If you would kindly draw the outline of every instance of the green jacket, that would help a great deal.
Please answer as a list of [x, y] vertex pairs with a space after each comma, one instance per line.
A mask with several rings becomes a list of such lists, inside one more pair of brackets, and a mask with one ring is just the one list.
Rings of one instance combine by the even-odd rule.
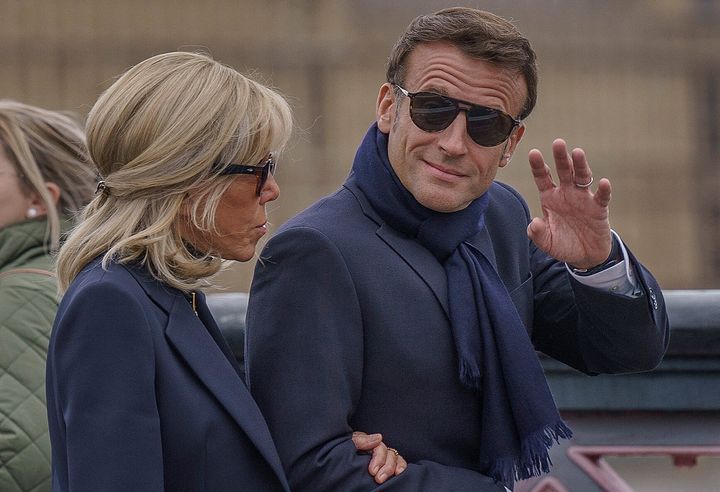
[[0, 490], [4, 492], [25, 491], [50, 491], [50, 443], [48, 433], [45, 388], [45, 363], [49, 337], [57, 306], [56, 279], [40, 272], [7, 272], [17, 269], [52, 270], [52, 260], [44, 246], [46, 220], [29, 220], [17, 224], [13, 224], [0, 229]]

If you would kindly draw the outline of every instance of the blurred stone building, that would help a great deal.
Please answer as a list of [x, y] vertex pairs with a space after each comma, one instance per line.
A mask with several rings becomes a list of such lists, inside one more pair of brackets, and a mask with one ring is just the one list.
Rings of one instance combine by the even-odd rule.
[[[464, 2], [511, 18], [534, 44], [540, 63], [539, 101], [513, 163], [499, 172], [499, 178], [521, 190], [536, 215], [539, 208], [528, 164], [522, 156], [535, 146], [549, 156], [551, 141], [558, 136], [586, 150], [595, 175], [612, 178], [611, 224], [668, 289], [720, 287], [720, 6], [717, 0], [527, 0]], [[275, 226], [341, 184], [347, 174], [357, 144], [374, 117], [374, 105], [388, 51], [400, 32], [414, 16], [454, 4], [450, 2], [423, 0], [150, 0], [0, 0], [0, 96], [56, 109], [69, 109], [84, 117], [98, 95], [126, 68], [156, 53], [175, 50], [205, 50], [219, 60], [280, 89], [294, 106], [298, 129], [292, 145], [282, 157], [277, 177], [282, 188], [282, 198], [269, 206]], [[221, 274], [228, 290], [248, 290], [253, 264], [243, 264]]]
[[[154, 54], [176, 50], [204, 50], [219, 60], [276, 87], [288, 97], [295, 111], [297, 130], [291, 146], [281, 159], [277, 177], [282, 189], [281, 199], [269, 205], [271, 220], [276, 226], [345, 181], [356, 147], [374, 116], [375, 98], [384, 78], [385, 58], [398, 35], [414, 16], [458, 3], [483, 8], [512, 19], [531, 40], [538, 54], [540, 67], [539, 101], [512, 164], [500, 171], [498, 178], [515, 186], [525, 196], [535, 215], [540, 213], [532, 178], [524, 155], [536, 146], [548, 157], [552, 140], [558, 136], [586, 150], [595, 175], [609, 177], [614, 185], [611, 218], [613, 226], [667, 289], [720, 288], [720, 0], [495, 0], [464, 2], [421, 0], [0, 0], [0, 98], [11, 98], [54, 109], [68, 109], [84, 117], [99, 94], [125, 69]], [[637, 460], [614, 463], [634, 478], [637, 491], [676, 490], [664, 465]], [[677, 435], [677, 419], [659, 421], [660, 435], [647, 437], [663, 443], [687, 438], [690, 445], [718, 431], [700, 420]], [[718, 458], [680, 472], [685, 492], [716, 490]], [[230, 266], [220, 277], [227, 290], [248, 291], [253, 263]], [[692, 372], [680, 364], [681, 383], [717, 376], [717, 361], [702, 353], [702, 372]], [[646, 428], [618, 428], [612, 437], [641, 434]], [[634, 389], [631, 397], [643, 403], [649, 395]], [[670, 377], [657, 371], [647, 378]]]

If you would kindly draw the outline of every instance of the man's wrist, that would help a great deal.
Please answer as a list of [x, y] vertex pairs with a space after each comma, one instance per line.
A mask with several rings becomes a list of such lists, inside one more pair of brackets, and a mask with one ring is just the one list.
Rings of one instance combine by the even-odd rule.
[[624, 258], [620, 244], [619, 239], [613, 235], [611, 251], [607, 259], [598, 265], [587, 269], [576, 268], [571, 265], [568, 265], [573, 273], [579, 276], [589, 276], [605, 270], [613, 266], [622, 261]]

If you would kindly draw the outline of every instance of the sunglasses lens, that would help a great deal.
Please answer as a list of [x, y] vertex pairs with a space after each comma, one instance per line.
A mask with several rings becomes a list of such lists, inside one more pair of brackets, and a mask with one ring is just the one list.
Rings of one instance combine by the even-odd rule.
[[[415, 125], [422, 130], [429, 132], [440, 132], [450, 126], [460, 111], [460, 106], [455, 100], [438, 94], [427, 92], [411, 94], [411, 103], [410, 110], [411, 118]], [[482, 146], [491, 147], [498, 145], [507, 139], [515, 125], [514, 120], [502, 112], [480, 106], [471, 106], [466, 109], [467, 113], [467, 131], [473, 141]]]
[[507, 139], [514, 126], [514, 122], [508, 116], [490, 109], [479, 107], [474, 107], [468, 112], [467, 119], [467, 130], [473, 141], [482, 146], [490, 147], [495, 146]]
[[271, 153], [264, 165], [261, 168], [257, 187], [256, 192], [259, 197], [265, 185], [270, 174], [274, 174], [275, 170], [276, 164]]
[[421, 130], [432, 132], [444, 130], [453, 122], [459, 111], [457, 105], [452, 101], [438, 94], [426, 93], [418, 93], [412, 97], [411, 112], [411, 119]]

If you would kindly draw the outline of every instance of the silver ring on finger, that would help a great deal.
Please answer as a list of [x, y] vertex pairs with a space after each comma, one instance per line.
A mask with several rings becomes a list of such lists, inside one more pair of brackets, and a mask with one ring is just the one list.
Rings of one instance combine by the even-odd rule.
[[593, 183], [594, 179], [591, 175], [590, 181], [586, 183], [580, 183], [574, 182], [574, 185], [579, 188], [587, 188], [591, 186]]
[[391, 447], [387, 447], [388, 450], [392, 452], [397, 456], [399, 456], [399, 453], [396, 449]]

